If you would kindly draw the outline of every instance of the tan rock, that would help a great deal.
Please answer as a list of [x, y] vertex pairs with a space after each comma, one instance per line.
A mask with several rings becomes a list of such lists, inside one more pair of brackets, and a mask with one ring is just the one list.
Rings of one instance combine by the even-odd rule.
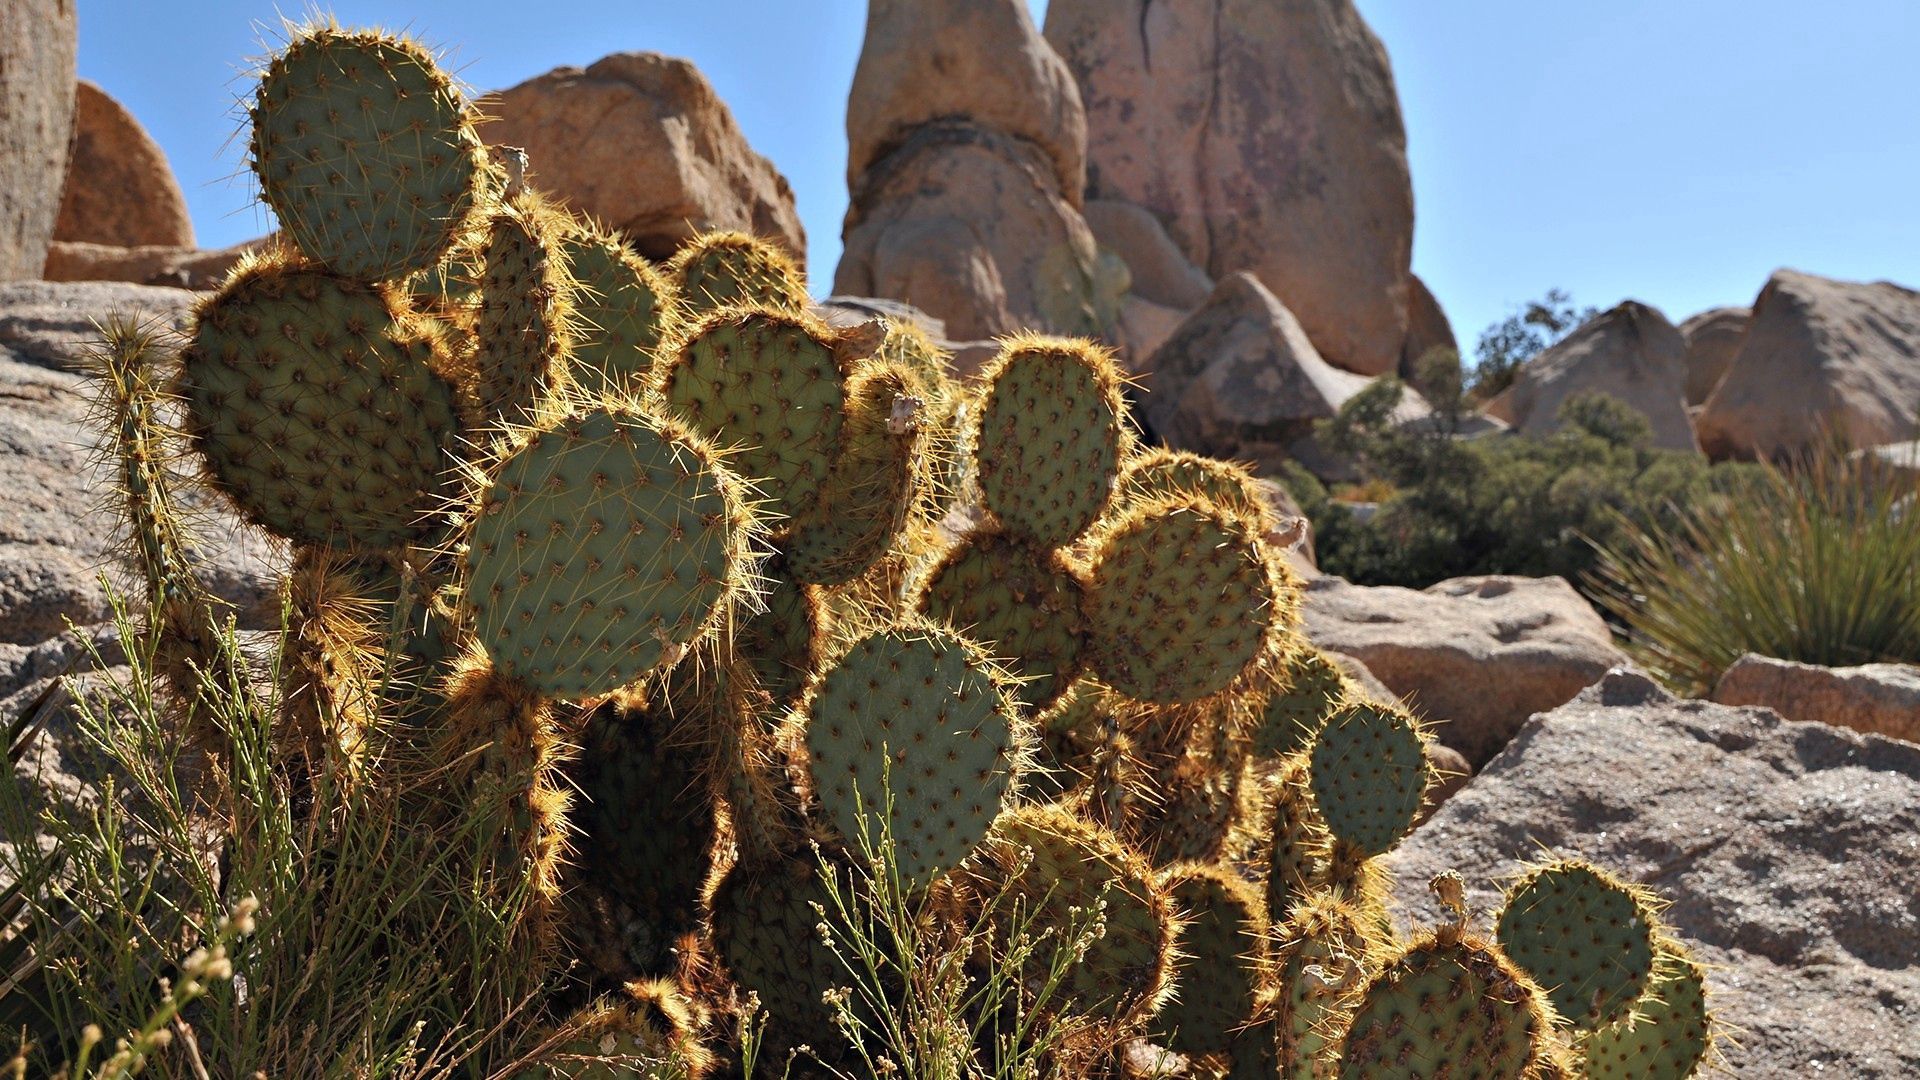
[[[1249, 461], [1269, 472], [1293, 458], [1312, 459], [1313, 422], [1334, 416], [1341, 405], [1369, 384], [1368, 378], [1335, 368], [1323, 360], [1289, 309], [1249, 272], [1236, 272], [1222, 279], [1204, 305], [1194, 311], [1148, 361], [1142, 385], [1144, 415], [1153, 432], [1169, 445], [1217, 457]], [[1410, 393], [1400, 418], [1409, 423], [1425, 412], [1424, 404]]]
[[76, 53], [76, 4], [71, 0], [7, 0], [5, 26], [0, 28], [0, 282], [38, 278], [56, 222], [73, 121]]
[[1679, 328], [1686, 345], [1687, 378], [1686, 385], [1686, 401], [1690, 406], [1703, 404], [1729, 368], [1751, 319], [1751, 309], [1742, 307], [1720, 307], [1701, 312], [1684, 321]]
[[870, 0], [865, 39], [851, 89], [847, 119], [849, 188], [923, 123], [959, 117], [1035, 144], [1046, 152], [1067, 203], [1078, 207], [1085, 180], [1086, 119], [1072, 74], [1037, 31], [1025, 0]]
[[1406, 337], [1413, 212], [1403, 124], [1386, 51], [1348, 0], [1051, 0], [1045, 32], [1079, 81], [1088, 117], [1088, 197], [1131, 201], [1153, 212], [1191, 261], [1217, 280], [1239, 269], [1252, 271], [1293, 311], [1324, 358], [1348, 370], [1374, 375], [1395, 370]]
[[1903, 442], [1884, 444], [1854, 451], [1852, 456], [1869, 461], [1871, 468], [1886, 470], [1908, 482], [1920, 481], [1920, 440], [1908, 440]]
[[1416, 374], [1418, 362], [1429, 352], [1435, 349], [1458, 350], [1458, 343], [1450, 323], [1442, 307], [1421, 278], [1414, 274], [1410, 279], [1407, 336], [1403, 346], [1398, 371], [1402, 378], [1412, 379]]
[[1832, 433], [1859, 447], [1907, 440], [1920, 434], [1920, 292], [1887, 282], [1868, 284], [1844, 282], [1782, 269], [1772, 276], [1754, 304], [1752, 322], [1725, 376], [1707, 401], [1697, 423], [1701, 445], [1713, 457], [1767, 457], [1811, 447]]
[[696, 232], [730, 228], [766, 237], [804, 258], [805, 236], [787, 180], [747, 143], [728, 108], [692, 62], [655, 53], [629, 52], [608, 55], [585, 69], [564, 66], [479, 101], [484, 114], [497, 118], [480, 129], [489, 144], [523, 147], [529, 155], [532, 183], [572, 207], [626, 234], [637, 250], [650, 258], [664, 259]]
[[1119, 200], [1091, 199], [1081, 210], [1098, 243], [1118, 256], [1128, 267], [1132, 294], [1174, 310], [1188, 311], [1204, 302], [1215, 284], [1210, 277], [1188, 260], [1153, 213], [1133, 203]]
[[1477, 577], [1454, 579], [1423, 589], [1359, 586], [1330, 575], [1308, 582], [1303, 599], [1308, 637], [1321, 648], [1356, 656], [1386, 685], [1420, 713], [1440, 725], [1434, 734], [1478, 767], [1499, 751], [1531, 714], [1559, 706], [1626, 658], [1613, 644], [1606, 623], [1563, 578]]
[[1712, 699], [1722, 704], [1764, 706], [1790, 720], [1831, 724], [1920, 743], [1920, 666], [1885, 663], [1833, 668], [1747, 654], [1723, 674], [1713, 690]]
[[1125, 288], [1124, 268], [1102, 260], [1085, 222], [1061, 193], [1051, 162], [1036, 143], [964, 121], [947, 121], [919, 126], [906, 142], [866, 172], [854, 191], [843, 232], [844, 250], [833, 285], [836, 293], [896, 298], [943, 320], [954, 340], [984, 339], [1025, 329], [1102, 336], [1118, 323], [1120, 297]]
[[55, 241], [49, 247], [43, 278], [51, 282], [115, 281], [201, 290], [217, 289], [233, 266], [248, 252], [268, 246], [272, 239], [264, 238], [221, 249], [163, 246], [128, 247], [74, 242]]
[[1427, 758], [1434, 772], [1434, 781], [1427, 789], [1416, 825], [1426, 822], [1447, 801], [1467, 785], [1474, 778], [1471, 766], [1463, 755], [1443, 743], [1434, 742], [1428, 745]]
[[1685, 343], [1677, 329], [1656, 309], [1636, 301], [1627, 301], [1593, 319], [1525, 364], [1512, 385], [1486, 406], [1485, 412], [1523, 434], [1542, 435], [1559, 429], [1558, 411], [1568, 398], [1587, 392], [1607, 393], [1641, 412], [1653, 427], [1653, 447], [1677, 450], [1698, 450], [1684, 400], [1687, 372]]
[[1188, 311], [1160, 304], [1129, 292], [1122, 298], [1118, 331], [1120, 361], [1133, 375], [1146, 375], [1150, 370], [1150, 360], [1187, 318]]
[[122, 105], [89, 80], [77, 82], [73, 121], [74, 129], [54, 240], [131, 247], [154, 246], [193, 247], [193, 231], [185, 199], [163, 151], [137, 120]]

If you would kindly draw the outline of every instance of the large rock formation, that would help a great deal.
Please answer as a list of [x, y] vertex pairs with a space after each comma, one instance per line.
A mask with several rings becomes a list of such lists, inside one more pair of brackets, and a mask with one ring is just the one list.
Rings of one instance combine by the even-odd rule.
[[769, 238], [803, 258], [806, 239], [788, 182], [768, 160], [750, 148], [730, 112], [698, 69], [686, 60], [645, 52], [610, 54], [585, 69], [562, 67], [480, 100], [481, 111], [495, 119], [481, 130], [489, 144], [523, 147], [528, 153], [533, 183], [573, 208], [625, 233], [636, 248], [650, 258], [664, 259], [693, 234], [710, 229], [736, 229]]
[[1413, 212], [1404, 130], [1388, 57], [1349, 0], [1051, 0], [1045, 32], [1078, 78], [1088, 115], [1088, 198], [1129, 200], [1154, 212], [1192, 262], [1217, 279], [1239, 270], [1252, 271], [1292, 310], [1321, 354], [1337, 366], [1369, 375], [1392, 372], [1401, 356], [1407, 328]]
[[1729, 368], [1697, 419], [1700, 443], [1714, 457], [1765, 457], [1807, 448], [1834, 434], [1859, 447], [1906, 440], [1920, 433], [1920, 292], [1886, 282], [1867, 284], [1843, 282], [1782, 269], [1771, 277], [1754, 304], [1752, 321]]
[[1743, 307], [1720, 307], [1701, 312], [1680, 323], [1679, 330], [1686, 344], [1687, 377], [1685, 391], [1687, 405], [1692, 406], [1704, 403], [1729, 368], [1751, 319], [1751, 309]]
[[1920, 743], [1920, 666], [1884, 663], [1833, 668], [1746, 654], [1723, 674], [1713, 689], [1712, 700], [1729, 705], [1756, 705], [1770, 708], [1791, 720], [1817, 721]]
[[[834, 292], [901, 299], [944, 321], [954, 338], [981, 339], [1024, 329], [1111, 336], [1128, 276], [1117, 258], [1102, 258], [1079, 211], [1080, 191], [1069, 179], [1076, 173], [1083, 118], [1072, 82], [1055, 77], [1057, 60], [1036, 31], [1023, 0], [889, 0], [869, 5], [866, 38], [847, 114], [856, 165]], [[1038, 88], [1033, 96], [1009, 95], [999, 81], [1011, 62], [1017, 85]], [[949, 73], [988, 76], [943, 78], [914, 69], [935, 61]], [[956, 27], [955, 36], [933, 40], [920, 36], [928, 27]]]
[[8, 0], [6, 25], [0, 29], [0, 282], [37, 278], [44, 263], [57, 216], [73, 120], [76, 53], [76, 5], [73, 0]]
[[1643, 414], [1652, 426], [1653, 446], [1672, 450], [1698, 450], [1686, 409], [1685, 389], [1688, 373], [1685, 343], [1679, 332], [1658, 310], [1631, 299], [1605, 312], [1523, 365], [1513, 385], [1487, 405], [1486, 413], [1507, 422], [1520, 433], [1541, 435], [1559, 429], [1558, 409], [1569, 397], [1597, 391], [1613, 396]]
[[128, 247], [149, 246], [192, 247], [195, 240], [184, 197], [163, 151], [127, 109], [93, 83], [82, 79], [76, 87], [71, 148], [53, 240]]
[[1434, 349], [1443, 349], [1458, 352], [1458, 343], [1450, 322], [1439, 302], [1422, 279], [1415, 274], [1410, 280], [1407, 335], [1402, 350], [1398, 371], [1403, 378], [1415, 378], [1419, 361]]
[[1322, 577], [1309, 582], [1303, 599], [1307, 635], [1320, 647], [1359, 657], [1380, 680], [1429, 718], [1441, 724], [1436, 735], [1478, 767], [1503, 748], [1530, 715], [1561, 705], [1626, 658], [1613, 644], [1606, 623], [1564, 579], [1495, 576], [1452, 579], [1421, 590], [1389, 586], [1364, 588], [1337, 577]]
[[[1169, 445], [1219, 457], [1249, 461], [1270, 470], [1292, 458], [1317, 469], [1326, 465], [1312, 439], [1314, 422], [1334, 416], [1342, 404], [1366, 387], [1370, 379], [1333, 367], [1322, 358], [1290, 310], [1251, 273], [1237, 272], [1222, 279], [1205, 303], [1188, 317], [1146, 363], [1141, 407], [1152, 431]], [[1412, 422], [1425, 412], [1424, 403], [1409, 392], [1400, 419]]]
[[54, 241], [49, 247], [43, 277], [48, 282], [108, 281], [202, 290], [216, 289], [245, 254], [268, 246], [273, 240], [268, 237], [220, 249], [168, 246], [126, 247], [78, 242]]
[[1619, 670], [1566, 705], [1530, 722], [1506, 749], [1389, 858], [1410, 921], [1429, 925], [1440, 916], [1422, 884], [1443, 870], [1461, 873], [1480, 928], [1498, 903], [1497, 880], [1547, 853], [1589, 858], [1673, 901], [1661, 916], [1707, 965], [1712, 1008], [1735, 1037], [1721, 1043], [1731, 1074], [1746, 1080], [1800, 1080], [1821, 1076], [1889, 1080], [1920, 1075], [1920, 1044], [1912, 1036], [1920, 1008], [1920, 746], [1817, 724], [1787, 722], [1770, 712], [1673, 699], [1639, 673]]

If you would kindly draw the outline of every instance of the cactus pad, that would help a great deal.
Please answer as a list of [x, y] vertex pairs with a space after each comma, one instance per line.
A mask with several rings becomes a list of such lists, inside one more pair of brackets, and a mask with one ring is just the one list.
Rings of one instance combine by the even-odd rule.
[[433, 266], [469, 226], [486, 155], [464, 99], [426, 51], [412, 42], [375, 33], [347, 32], [324, 26], [300, 32], [263, 72], [252, 109], [251, 160], [266, 199], [300, 250], [338, 273], [367, 281], [394, 279]]
[[1324, 855], [1327, 849], [1326, 831], [1314, 809], [1308, 788], [1307, 765], [1304, 755], [1297, 755], [1267, 781], [1272, 801], [1268, 847], [1267, 903], [1269, 919], [1276, 923], [1285, 922], [1298, 904], [1307, 898], [1324, 873]]
[[753, 613], [740, 630], [739, 654], [750, 664], [761, 685], [782, 707], [793, 704], [802, 692], [816, 661], [816, 643], [828, 639], [832, 613], [814, 588], [794, 580], [783, 556], [777, 555], [763, 568], [766, 610]]
[[993, 655], [1004, 658], [1010, 671], [1023, 681], [1014, 692], [1030, 710], [1047, 710], [1064, 694], [1080, 671], [1085, 622], [1082, 607], [1083, 588], [1069, 564], [1055, 551], [1033, 545], [1012, 534], [976, 532], [954, 546], [926, 578], [917, 603], [929, 617], [955, 627], [984, 644]]
[[565, 384], [572, 340], [574, 284], [558, 248], [564, 219], [532, 193], [524, 193], [493, 213], [480, 258], [479, 306], [477, 319], [476, 392], [483, 414], [490, 420], [519, 424], [537, 413], [542, 403]]
[[437, 374], [442, 346], [411, 323], [401, 294], [294, 264], [265, 260], [244, 265], [215, 297], [199, 308], [192, 343], [183, 356], [182, 392], [187, 401], [188, 426], [216, 481], [251, 519], [281, 536], [305, 542], [383, 548], [423, 537], [432, 524], [429, 515], [447, 497], [457, 419], [453, 387]]
[[[813, 787], [827, 818], [858, 857], [862, 832], [877, 851], [889, 838], [901, 881], [915, 887], [958, 865], [985, 837], [1014, 788], [1025, 750], [1024, 733], [1005, 693], [1004, 678], [978, 648], [949, 630], [908, 625], [867, 635], [822, 670], [802, 708]], [[880, 821], [891, 798], [889, 821]]]
[[1318, 892], [1304, 899], [1278, 929], [1273, 963], [1277, 993], [1273, 1000], [1281, 1074], [1287, 1080], [1316, 1080], [1330, 1072], [1330, 1039], [1346, 1025], [1345, 1005], [1349, 990], [1364, 980], [1370, 945], [1361, 913], [1330, 893]]
[[1161, 880], [1184, 919], [1175, 945], [1181, 956], [1176, 975], [1176, 994], [1152, 1021], [1151, 1032], [1164, 1037], [1163, 1045], [1183, 1053], [1206, 1054], [1227, 1052], [1237, 1032], [1252, 1021], [1265, 961], [1263, 944], [1267, 926], [1261, 901], [1231, 867], [1203, 864], [1185, 864], [1168, 869]]
[[1351, 703], [1334, 712], [1314, 738], [1310, 753], [1310, 785], [1318, 814], [1333, 837], [1370, 857], [1385, 854], [1413, 828], [1432, 774], [1417, 721], [1404, 711], [1371, 703]]
[[573, 360], [577, 377], [586, 380], [590, 372], [615, 389], [642, 386], [651, 369], [655, 354], [674, 317], [674, 298], [668, 281], [616, 237], [574, 221], [559, 237], [559, 245], [576, 288], [574, 297]]
[[1443, 932], [1414, 943], [1383, 963], [1361, 991], [1350, 1025], [1339, 1042], [1337, 1075], [1344, 1080], [1381, 1080], [1443, 1076], [1517, 1078], [1537, 1076], [1552, 1054], [1551, 1016], [1542, 992], [1494, 949], [1478, 941]]
[[1036, 717], [1035, 725], [1038, 733], [1036, 767], [1024, 781], [1024, 791], [1031, 800], [1044, 802], [1056, 799], [1085, 782], [1094, 772], [1094, 756], [1110, 729], [1113, 712], [1108, 705], [1106, 689], [1089, 680], [1075, 680], [1054, 706]]
[[[625, 1080], [644, 1075], [672, 1076], [688, 1080], [702, 1078], [713, 1069], [712, 1053], [698, 1042], [696, 1016], [684, 996], [671, 982], [656, 979], [638, 982], [583, 1009], [564, 1024], [565, 1038], [542, 1055], [538, 1062], [512, 1074], [513, 1080]], [[653, 1072], [673, 1063], [673, 1072]]]
[[818, 1038], [817, 1033], [832, 1031], [833, 1014], [822, 998], [827, 991], [850, 983], [849, 971], [818, 933], [822, 919], [815, 904], [832, 916], [836, 909], [826, 880], [812, 857], [803, 853], [768, 864], [741, 862], [718, 884], [711, 901], [711, 934], [719, 957], [740, 987], [757, 994], [768, 1018], [765, 1033], [769, 1047], [785, 1050]]
[[1168, 497], [1198, 497], [1258, 521], [1270, 518], [1274, 512], [1261, 497], [1257, 478], [1242, 465], [1185, 451], [1157, 447], [1137, 453], [1126, 461], [1119, 476], [1118, 485], [1123, 497], [1129, 501], [1142, 501]]
[[1301, 639], [1282, 658], [1276, 685], [1268, 697], [1259, 722], [1254, 732], [1252, 751], [1256, 758], [1268, 760], [1280, 758], [1303, 748], [1331, 712], [1342, 703], [1348, 692], [1348, 683], [1342, 670], [1324, 652]]
[[598, 407], [566, 416], [533, 434], [499, 461], [478, 498], [469, 534], [467, 603], [473, 611], [476, 637], [504, 674], [550, 697], [574, 699], [606, 693], [679, 660], [720, 618], [738, 590], [749, 587], [751, 521], [738, 483], [705, 444], [678, 426], [634, 412]]
[[1561, 860], [1533, 869], [1510, 889], [1498, 919], [1496, 935], [1504, 952], [1548, 992], [1557, 1011], [1578, 1029], [1591, 1030], [1624, 1018], [1647, 988], [1654, 962], [1654, 918], [1644, 892], [1624, 884], [1595, 867], [1575, 860]]
[[1091, 666], [1104, 682], [1135, 700], [1164, 703], [1196, 700], [1221, 691], [1275, 647], [1291, 605], [1283, 590], [1286, 573], [1245, 521], [1202, 502], [1178, 499], [1137, 504], [1093, 538], [1087, 600]]
[[916, 496], [925, 487], [916, 412], [920, 401], [911, 372], [893, 364], [866, 365], [847, 382], [847, 412], [841, 428], [841, 444], [814, 507], [792, 526], [786, 548], [790, 565], [797, 579], [816, 585], [842, 585], [871, 569], [887, 552], [892, 540], [905, 525]]
[[1006, 527], [1045, 547], [1065, 546], [1091, 526], [1110, 501], [1121, 462], [1130, 447], [1119, 370], [1109, 352], [1090, 342], [1028, 336], [1012, 339], [980, 374], [984, 388], [972, 439], [983, 503]]
[[729, 307], [756, 306], [799, 312], [805, 310], [810, 302], [803, 273], [783, 249], [761, 239], [737, 232], [709, 232], [678, 250], [666, 268], [684, 302], [698, 314]]
[[1653, 978], [1646, 994], [1635, 1004], [1632, 1015], [1593, 1031], [1582, 1044], [1586, 1076], [1594, 1080], [1686, 1080], [1696, 1074], [1712, 1052], [1712, 1025], [1707, 1008], [1704, 970], [1677, 942], [1661, 941]]
[[[1002, 818], [968, 870], [969, 886], [983, 896], [1000, 894], [993, 912], [995, 939], [1003, 949], [1013, 932], [1016, 910], [1031, 919], [1031, 933], [1051, 930], [1052, 936], [1038, 942], [1021, 978], [1040, 979], [1052, 963], [1067, 929], [1104, 898], [1106, 933], [1089, 943], [1083, 957], [1069, 965], [1057, 998], [1043, 1005], [1046, 1013], [1086, 1015], [1124, 1027], [1158, 1010], [1170, 988], [1174, 938], [1178, 928], [1171, 901], [1143, 859], [1109, 831], [1055, 807], [1021, 807]], [[1032, 861], [1024, 862], [1024, 850], [1032, 851]]]
[[835, 351], [836, 334], [815, 319], [766, 310], [722, 311], [688, 327], [676, 345], [661, 382], [667, 404], [719, 446], [733, 448], [728, 464], [754, 486], [774, 518], [791, 520], [814, 506], [840, 444], [846, 392], [845, 379]]

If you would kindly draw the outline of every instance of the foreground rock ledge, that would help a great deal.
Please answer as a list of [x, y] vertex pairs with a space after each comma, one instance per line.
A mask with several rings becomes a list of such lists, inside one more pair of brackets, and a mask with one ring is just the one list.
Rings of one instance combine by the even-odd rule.
[[1920, 1076], [1920, 1071], [1920, 840], [1920, 746], [1819, 724], [1787, 722], [1771, 711], [1674, 699], [1641, 673], [1618, 668], [1563, 707], [1532, 719], [1512, 743], [1391, 857], [1411, 922], [1428, 923], [1438, 916], [1421, 883], [1445, 869], [1457, 869], [1470, 885], [1469, 902], [1484, 929], [1497, 902], [1494, 881], [1544, 852], [1589, 858], [1657, 890], [1673, 904], [1664, 917], [1707, 963], [1714, 1006], [1721, 1019], [1741, 1030], [1724, 1048], [1733, 1074], [1748, 1080], [1812, 1077], [1887, 1078]]

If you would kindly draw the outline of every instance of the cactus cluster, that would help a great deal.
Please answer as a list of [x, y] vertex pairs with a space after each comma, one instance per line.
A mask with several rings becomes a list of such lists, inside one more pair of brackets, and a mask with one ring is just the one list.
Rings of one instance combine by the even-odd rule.
[[[1454, 921], [1403, 940], [1388, 917], [1384, 856], [1411, 831], [1430, 783], [1429, 734], [1409, 711], [1369, 701], [1302, 636], [1279, 523], [1245, 469], [1137, 445], [1113, 354], [1091, 341], [1015, 336], [973, 382], [959, 383], [924, 334], [885, 321], [835, 329], [808, 312], [805, 280], [785, 253], [738, 233], [699, 237], [663, 268], [521, 183], [520, 162], [489, 160], [469, 106], [423, 48], [383, 34], [305, 30], [265, 69], [252, 111], [254, 168], [289, 246], [245, 265], [199, 311], [177, 377], [206, 476], [256, 523], [297, 546], [282, 711], [308, 753], [350, 758], [372, 716], [405, 717], [447, 765], [444, 782], [490, 826], [475, 875], [521, 896], [528, 962], [551, 967], [552, 999], [514, 1022], [539, 1031], [548, 1059], [520, 1076], [617, 1076], [607, 1059], [672, 1057], [695, 1077], [732, 1051], [730, 1016], [752, 995], [766, 1011], [766, 1044], [833, 1064], [837, 1036], [827, 995], [847, 982], [846, 957], [817, 933], [840, 880], [855, 881], [877, 850], [932, 925], [987, 928], [965, 944], [973, 971], [1071, 954], [1062, 980], [1039, 997], [1020, 979], [990, 1008], [1072, 1020], [1082, 1054], [1146, 1033], [1191, 1056], [1205, 1074], [1234, 1077], [1688, 1075], [1712, 1044], [1697, 967], [1659, 923], [1649, 896], [1579, 862], [1553, 862], [1516, 883], [1490, 940]], [[1022, 937], [1090, 912], [1093, 934]], [[401, 668], [404, 701], [377, 672]]]

